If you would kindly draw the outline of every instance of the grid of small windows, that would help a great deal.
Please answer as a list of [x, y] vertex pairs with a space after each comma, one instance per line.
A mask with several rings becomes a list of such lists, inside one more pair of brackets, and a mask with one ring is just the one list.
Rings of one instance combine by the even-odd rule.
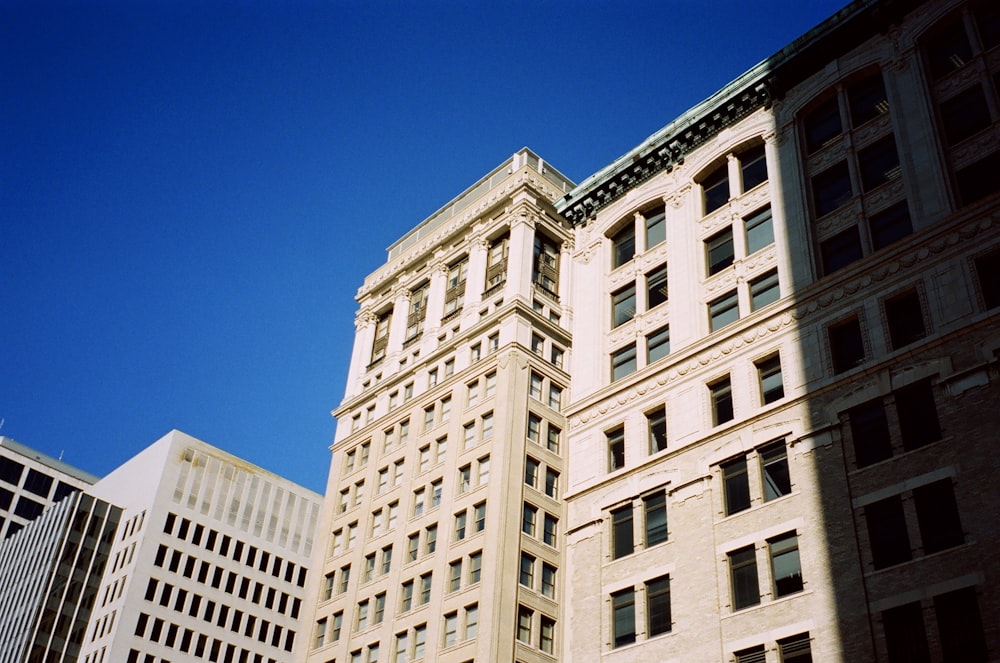
[[[890, 109], [882, 72], [869, 70], [828, 90], [803, 116], [801, 120], [814, 221], [814, 230], [819, 249], [821, 274], [831, 274], [870, 253], [885, 247], [912, 232], [910, 217], [903, 191], [900, 162], [889, 113]], [[850, 203], [853, 213], [838, 214]]]
[[[212, 661], [235, 660], [236, 655], [244, 656], [251, 653], [235, 644], [194, 630], [141, 611], [137, 616], [133, 635], [192, 656]], [[211, 601], [205, 601], [206, 610], [202, 617], [206, 623], [213, 623], [221, 629], [226, 628], [237, 637], [254, 639], [262, 645], [291, 652], [294, 647], [296, 632], [281, 625], [260, 620], [238, 609], [232, 609], [225, 603], [216, 604]], [[208, 613], [209, 608], [214, 612]]]
[[855, 406], [844, 413], [848, 424], [854, 460], [857, 467], [865, 467], [890, 458], [896, 454], [916, 449], [941, 439], [942, 432], [935, 403], [934, 390], [930, 381], [924, 380], [900, 389], [893, 393], [893, 409], [889, 409], [882, 397]]
[[944, 19], [928, 33], [921, 43], [931, 95], [934, 101], [942, 142], [954, 183], [958, 205], [968, 205], [996, 192], [999, 185], [995, 174], [1000, 168], [1000, 137], [996, 134], [1000, 123], [1000, 60], [996, 56], [1000, 46], [1000, 12], [995, 3], [985, 1], [969, 4]]

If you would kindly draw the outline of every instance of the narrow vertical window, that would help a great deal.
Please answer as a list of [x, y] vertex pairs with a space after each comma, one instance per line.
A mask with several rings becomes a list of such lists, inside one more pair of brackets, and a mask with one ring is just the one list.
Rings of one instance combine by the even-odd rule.
[[848, 413], [857, 467], [864, 467], [883, 460], [890, 458], [892, 454], [890, 433], [882, 400], [877, 399], [852, 408]]
[[803, 587], [797, 534], [791, 532], [772, 539], [768, 540], [775, 593], [775, 597], [780, 597], [801, 591]]
[[648, 628], [648, 635], [653, 636], [671, 631], [672, 627], [670, 592], [670, 580], [668, 575], [645, 582], [646, 598], [646, 608]]
[[748, 475], [746, 458], [742, 456], [721, 465], [725, 503], [725, 514], [730, 515], [748, 509], [751, 503], [750, 499]]
[[630, 223], [611, 238], [612, 242], [612, 269], [616, 268], [632, 260], [635, 254], [635, 233], [634, 224]]
[[783, 440], [777, 443], [768, 446], [760, 450], [760, 458], [763, 480], [764, 501], [769, 501], [790, 493], [791, 487], [786, 447]]
[[784, 392], [781, 363], [779, 354], [761, 361], [756, 364], [761, 392], [761, 398], [762, 404], [768, 404], [778, 400], [784, 397]]
[[663, 490], [643, 498], [643, 506], [645, 526], [645, 547], [650, 547], [668, 540], [666, 500], [666, 494]]
[[635, 607], [634, 590], [628, 589], [611, 594], [612, 602], [613, 646], [618, 647], [634, 643], [636, 639], [635, 618]]
[[731, 577], [733, 610], [737, 610], [760, 603], [760, 597], [755, 550], [752, 545], [728, 553]]
[[632, 554], [634, 550], [633, 527], [633, 506], [630, 504], [611, 512], [612, 528], [612, 559], [617, 559]]
[[709, 389], [711, 402], [713, 421], [713, 425], [717, 426], [732, 420], [734, 416], [731, 381], [728, 376], [709, 385]]
[[654, 454], [667, 449], [667, 431], [666, 408], [663, 406], [646, 414], [647, 423], [649, 438], [649, 453]]
[[607, 433], [606, 436], [608, 452], [608, 471], [614, 471], [625, 466], [625, 434], [624, 427], [619, 427]]

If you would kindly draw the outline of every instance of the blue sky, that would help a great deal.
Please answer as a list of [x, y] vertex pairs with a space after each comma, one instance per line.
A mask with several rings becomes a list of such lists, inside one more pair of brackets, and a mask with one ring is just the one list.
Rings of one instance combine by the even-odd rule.
[[101, 476], [175, 427], [318, 491], [324, 488], [335, 422], [329, 413], [341, 401], [353, 337], [354, 295], [364, 276], [384, 262], [386, 246], [526, 144], [571, 179], [580, 181], [840, 8], [840, 1], [810, 0], [610, 2], [575, 3], [564, 0], [378, 2], [245, 0], [241, 2], [8, 0], [0, 5], [0, 261], [0, 433]]

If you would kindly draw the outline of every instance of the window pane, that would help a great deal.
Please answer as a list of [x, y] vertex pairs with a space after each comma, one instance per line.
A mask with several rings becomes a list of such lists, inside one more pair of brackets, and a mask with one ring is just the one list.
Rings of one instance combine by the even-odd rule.
[[971, 60], [972, 54], [961, 17], [956, 17], [947, 25], [939, 30], [928, 42], [926, 48], [927, 59], [932, 77], [938, 79], [960, 68]]
[[790, 493], [791, 489], [789, 469], [785, 442], [762, 449], [760, 453], [760, 457], [763, 473], [764, 500], [768, 501]]
[[858, 151], [858, 159], [863, 190], [867, 192], [872, 190], [880, 185], [899, 178], [900, 174], [899, 159], [893, 136], [888, 136], [870, 146]]
[[776, 597], [784, 596], [801, 591], [803, 587], [797, 537], [794, 533], [769, 541], [772, 568]]
[[607, 434], [607, 440], [609, 456], [609, 472], [625, 466], [625, 437], [623, 428], [619, 428]]
[[870, 217], [869, 222], [871, 233], [873, 249], [878, 250], [887, 246], [912, 233], [912, 227], [907, 204], [904, 201]]
[[670, 351], [670, 345], [669, 328], [665, 327], [647, 336], [647, 363], [651, 363], [660, 359], [668, 355]]
[[774, 243], [773, 228], [773, 223], [771, 209], [769, 206], [756, 212], [744, 219], [745, 229], [747, 241], [747, 253], [751, 254]]
[[888, 656], [888, 663], [931, 663], [926, 634], [920, 603], [914, 602], [889, 609], [881, 612]]
[[663, 211], [656, 210], [652, 210], [646, 213], [646, 248], [649, 249], [665, 241], [665, 215]]
[[746, 607], [759, 604], [760, 599], [755, 552], [753, 545], [728, 553], [731, 572], [733, 610], [737, 610]]
[[626, 590], [612, 595], [613, 625], [613, 638], [614, 648], [633, 643], [636, 639], [635, 628], [634, 590]]
[[989, 658], [975, 587], [968, 587], [934, 596], [934, 608], [937, 621], [944, 661], [981, 662], [986, 662]]
[[730, 195], [728, 175], [728, 164], [724, 163], [709, 175], [702, 183], [704, 195], [705, 211], [706, 215], [717, 209], [728, 202]]
[[647, 287], [647, 309], [651, 309], [668, 300], [668, 291], [667, 270], [665, 265], [646, 275]]
[[860, 259], [862, 255], [860, 237], [857, 226], [853, 226], [822, 242], [820, 248], [823, 269], [823, 273], [828, 275], [841, 269]]
[[824, 146], [842, 133], [842, 127], [837, 98], [832, 97], [816, 108], [805, 118], [804, 129], [807, 152], [811, 154]]
[[666, 409], [662, 407], [646, 415], [649, 432], [649, 453], [652, 454], [667, 449], [667, 432]]
[[751, 305], [751, 310], [756, 310], [760, 308], [776, 301], [780, 298], [780, 291], [777, 270], [773, 270], [750, 282]]
[[929, 554], [960, 545], [964, 542], [964, 537], [951, 479], [945, 479], [913, 489], [913, 496], [916, 508], [922, 544], [925, 554]]
[[849, 412], [850, 425], [856, 459], [857, 466], [862, 467], [892, 457], [890, 434], [883, 404], [879, 399], [852, 408]]
[[816, 175], [812, 179], [815, 215], [821, 217], [837, 209], [851, 200], [853, 194], [850, 180], [848, 167], [846, 161], [842, 161]]
[[727, 228], [705, 241], [708, 263], [708, 276], [714, 275], [734, 263], [734, 251], [733, 236], [731, 228]]
[[645, 546], [649, 547], [666, 541], [668, 537], [667, 523], [666, 496], [662, 491], [643, 498], [643, 503], [645, 523]]
[[1000, 305], [1000, 251], [994, 251], [975, 259], [976, 276], [982, 292], [984, 302], [987, 309], [994, 308]]
[[767, 168], [764, 145], [759, 145], [739, 155], [742, 176], [743, 192], [749, 191], [764, 182], [768, 180]]
[[904, 449], [908, 451], [925, 445], [940, 439], [941, 432], [933, 394], [933, 390], [929, 382], [922, 382], [907, 387], [894, 393], [894, 397]]
[[646, 582], [646, 593], [648, 628], [649, 637], [670, 631], [672, 627], [669, 575]]
[[732, 291], [716, 299], [709, 303], [710, 329], [713, 332], [718, 330], [738, 320], [739, 318], [738, 300], [736, 291]]
[[881, 72], [876, 73], [849, 86], [847, 90], [852, 124], [855, 128], [870, 120], [889, 111], [889, 107]]
[[628, 262], [634, 257], [635, 251], [635, 235], [634, 226], [630, 224], [621, 230], [612, 239], [612, 268], [616, 268]]
[[760, 381], [762, 404], [768, 404], [782, 398], [784, 395], [780, 356], [775, 356], [757, 364], [759, 379]]
[[725, 514], [730, 515], [748, 509], [751, 503], [750, 499], [748, 475], [746, 458], [742, 457], [721, 465], [725, 502]]
[[949, 145], [954, 145], [990, 126], [991, 122], [990, 114], [985, 95], [981, 85], [976, 85], [939, 104], [945, 137]]
[[636, 312], [636, 293], [634, 284], [612, 294], [613, 326], [616, 327], [629, 321], [633, 318]]
[[926, 335], [919, 295], [915, 290], [885, 301], [885, 309], [892, 349], [897, 349], [910, 344], [922, 338]]
[[859, 321], [856, 317], [829, 328], [828, 332], [834, 373], [841, 373], [864, 362], [865, 354], [863, 340]]
[[624, 556], [630, 555], [634, 551], [633, 532], [633, 510], [631, 505], [612, 511], [612, 559], [617, 559]]
[[713, 425], [719, 425], [728, 422], [734, 418], [731, 382], [728, 377], [709, 386], [713, 415]]
[[864, 511], [871, 547], [874, 568], [879, 569], [911, 560], [912, 556], [901, 499], [898, 495], [865, 506]]
[[628, 375], [636, 370], [637, 366], [636, 347], [634, 343], [619, 350], [612, 355], [612, 381], [614, 381]]

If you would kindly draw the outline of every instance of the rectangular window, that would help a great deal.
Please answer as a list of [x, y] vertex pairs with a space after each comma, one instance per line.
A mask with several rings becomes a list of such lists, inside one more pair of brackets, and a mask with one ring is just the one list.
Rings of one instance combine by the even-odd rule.
[[462, 560], [460, 559], [450, 562], [449, 565], [448, 592], [458, 591], [461, 587], [462, 569]]
[[666, 356], [670, 353], [670, 342], [669, 327], [666, 326], [657, 330], [646, 336], [647, 352], [647, 364], [654, 362]]
[[967, 587], [935, 596], [934, 604], [944, 661], [984, 662], [990, 659], [975, 588]]
[[517, 640], [527, 644], [531, 644], [531, 636], [533, 616], [533, 611], [525, 606], [518, 606], [517, 631]]
[[555, 567], [543, 562], [542, 564], [541, 583], [541, 594], [549, 598], [554, 599], [555, 597], [555, 583], [556, 571]]
[[458, 616], [456, 612], [445, 614], [444, 616], [443, 647], [447, 648], [455, 645], [457, 640], [457, 628]]
[[894, 398], [904, 450], [908, 451], [924, 446], [940, 439], [941, 433], [932, 386], [929, 381], [924, 381], [906, 387], [894, 393]]
[[728, 376], [713, 383], [708, 386], [711, 402], [713, 421], [713, 425], [716, 426], [726, 423], [734, 418], [734, 412], [732, 394], [731, 381]]
[[436, 551], [437, 528], [437, 524], [426, 527], [425, 532], [425, 554], [431, 554]]
[[668, 299], [668, 276], [666, 264], [653, 271], [646, 274], [647, 298], [646, 306], [647, 310], [651, 309], [667, 301]]
[[985, 308], [990, 309], [1000, 306], [1000, 251], [993, 251], [975, 259], [975, 268], [977, 279], [982, 295]]
[[540, 462], [530, 457], [526, 458], [524, 481], [526, 485], [537, 488], [537, 482], [540, 466]]
[[519, 584], [530, 589], [534, 589], [534, 567], [536, 559], [527, 553], [522, 551], [520, 559]]
[[759, 453], [762, 471], [764, 500], [769, 501], [790, 493], [791, 487], [787, 454], [784, 440], [761, 449]]
[[748, 191], [768, 180], [764, 145], [758, 145], [743, 152], [738, 156], [741, 167], [742, 183], [744, 192]]
[[899, 178], [900, 174], [899, 158], [893, 136], [891, 134], [869, 146], [859, 150], [857, 154], [862, 187], [864, 191], [868, 192], [881, 185]]
[[522, 522], [522, 532], [529, 536], [534, 537], [536, 534], [537, 508], [529, 504], [525, 503], [523, 507]]
[[669, 576], [663, 576], [659, 578], [645, 582], [646, 598], [646, 606], [648, 629], [648, 633], [650, 637], [671, 631], [672, 625]]
[[637, 368], [636, 345], [633, 343], [618, 350], [612, 354], [612, 381], [615, 381], [628, 375], [634, 372]]
[[646, 417], [649, 437], [649, 453], [654, 454], [667, 449], [667, 431], [666, 410], [665, 406], [650, 412], [646, 413]]
[[924, 554], [930, 554], [960, 545], [964, 542], [964, 535], [954, 494], [952, 480], [948, 478], [914, 488], [913, 493], [923, 550]]
[[837, 96], [833, 96], [818, 106], [805, 117], [804, 124], [804, 130], [807, 153], [812, 154], [830, 143], [843, 132]]
[[661, 206], [644, 212], [645, 221], [646, 243], [645, 245], [647, 250], [665, 241], [665, 213]]
[[396, 646], [394, 656], [393, 663], [406, 663], [408, 651], [408, 635], [406, 631], [397, 633], [395, 637]]
[[555, 241], [541, 234], [536, 232], [534, 240], [534, 257], [532, 281], [548, 292], [556, 294], [558, 289], [559, 261], [559, 249]]
[[901, 202], [881, 212], [869, 216], [869, 226], [871, 235], [873, 250], [881, 249], [912, 233], [912, 225], [907, 203]]
[[803, 587], [797, 536], [794, 531], [768, 540], [775, 593], [775, 597], [781, 597], [801, 591]]
[[744, 224], [747, 246], [747, 254], [750, 255], [774, 243], [772, 212], [769, 206], [755, 212], [744, 218]]
[[889, 663], [931, 663], [931, 660], [920, 602], [913, 602], [885, 610], [881, 614]]
[[762, 404], [768, 404], [778, 400], [784, 397], [784, 392], [781, 363], [779, 354], [761, 361], [756, 364], [761, 392], [761, 398]]
[[707, 276], [715, 275], [733, 264], [735, 255], [732, 228], [729, 227], [714, 235], [705, 241], [705, 246], [707, 261]]
[[828, 334], [834, 373], [841, 373], [857, 366], [865, 361], [865, 352], [860, 323], [857, 316], [828, 328]]
[[473, 526], [473, 532], [481, 532], [485, 530], [486, 510], [486, 502], [481, 502], [473, 506], [474, 521]]
[[728, 202], [730, 195], [730, 191], [728, 173], [728, 164], [724, 163], [710, 173], [701, 183], [703, 191], [704, 207], [706, 216]]
[[890, 433], [883, 404], [880, 398], [849, 409], [848, 414], [857, 467], [864, 467], [892, 457]]
[[620, 427], [606, 433], [606, 440], [608, 451], [608, 471], [615, 471], [625, 466], [625, 432], [624, 427]]
[[742, 456], [720, 465], [722, 474], [725, 503], [725, 512], [726, 516], [748, 509], [751, 505], [747, 464], [746, 458]]
[[909, 537], [907, 530], [901, 497], [897, 495], [864, 506], [864, 511], [872, 554], [874, 569], [880, 569], [911, 560], [912, 554]]
[[432, 573], [429, 572], [420, 576], [420, 593], [418, 606], [429, 602], [430, 598], [432, 583]]
[[544, 493], [549, 497], [556, 499], [558, 496], [558, 489], [559, 473], [551, 468], [546, 468], [544, 486]]
[[547, 425], [546, 448], [553, 453], [559, 453], [559, 445], [561, 430], [557, 427], [550, 423]]
[[547, 545], [556, 547], [558, 519], [554, 516], [545, 512], [543, 520], [543, 534], [542, 541]]
[[781, 663], [812, 663], [813, 659], [812, 657], [809, 632], [777, 640], [777, 644], [781, 657]]
[[812, 177], [812, 185], [814, 209], [817, 218], [832, 212], [844, 205], [851, 200], [853, 193], [850, 179], [848, 166], [846, 161], [840, 161], [824, 171]]
[[551, 409], [559, 411], [561, 407], [562, 389], [556, 385], [550, 385], [548, 395], [548, 405]]
[[632, 554], [634, 550], [633, 521], [633, 506], [630, 504], [611, 512], [612, 530], [612, 559], [617, 559]]
[[847, 266], [860, 259], [863, 255], [859, 231], [857, 226], [853, 226], [821, 242], [820, 247], [821, 260], [824, 274], [829, 275]]
[[777, 269], [774, 269], [757, 278], [750, 281], [751, 310], [755, 311], [767, 305], [776, 301], [780, 298], [780, 292]]
[[414, 660], [424, 659], [426, 642], [426, 624], [421, 624], [413, 628], [414, 636]]
[[454, 537], [454, 541], [459, 541], [464, 539], [466, 535], [467, 519], [467, 515], [464, 510], [455, 514]]
[[760, 597], [755, 550], [752, 545], [728, 553], [732, 588], [732, 600], [733, 610], [737, 610], [760, 603]]
[[710, 331], [715, 332], [735, 322], [739, 319], [739, 312], [737, 292], [734, 290], [708, 303], [710, 322]]
[[635, 235], [634, 224], [629, 224], [612, 237], [612, 270], [632, 260], [635, 254]]
[[925, 336], [926, 332], [919, 295], [915, 289], [885, 301], [885, 310], [891, 344], [893, 349], [898, 349], [917, 341]]
[[465, 607], [465, 640], [473, 639], [477, 637], [478, 625], [478, 604], [473, 604]]
[[635, 618], [635, 605], [634, 592], [631, 588], [611, 594], [612, 603], [613, 647], [619, 647], [634, 643], [636, 639]]
[[419, 533], [415, 533], [410, 535], [409, 534], [407, 546], [407, 562], [411, 562], [416, 560], [418, 556], [419, 546]]
[[666, 501], [666, 493], [661, 491], [644, 497], [643, 504], [645, 527], [645, 547], [649, 547], [667, 541], [668, 535]]
[[482, 552], [481, 551], [470, 554], [469, 559], [469, 584], [474, 584], [480, 582], [481, 578], [482, 560]]
[[540, 618], [539, 649], [544, 653], [552, 654], [554, 649], [555, 620], [543, 615]]

